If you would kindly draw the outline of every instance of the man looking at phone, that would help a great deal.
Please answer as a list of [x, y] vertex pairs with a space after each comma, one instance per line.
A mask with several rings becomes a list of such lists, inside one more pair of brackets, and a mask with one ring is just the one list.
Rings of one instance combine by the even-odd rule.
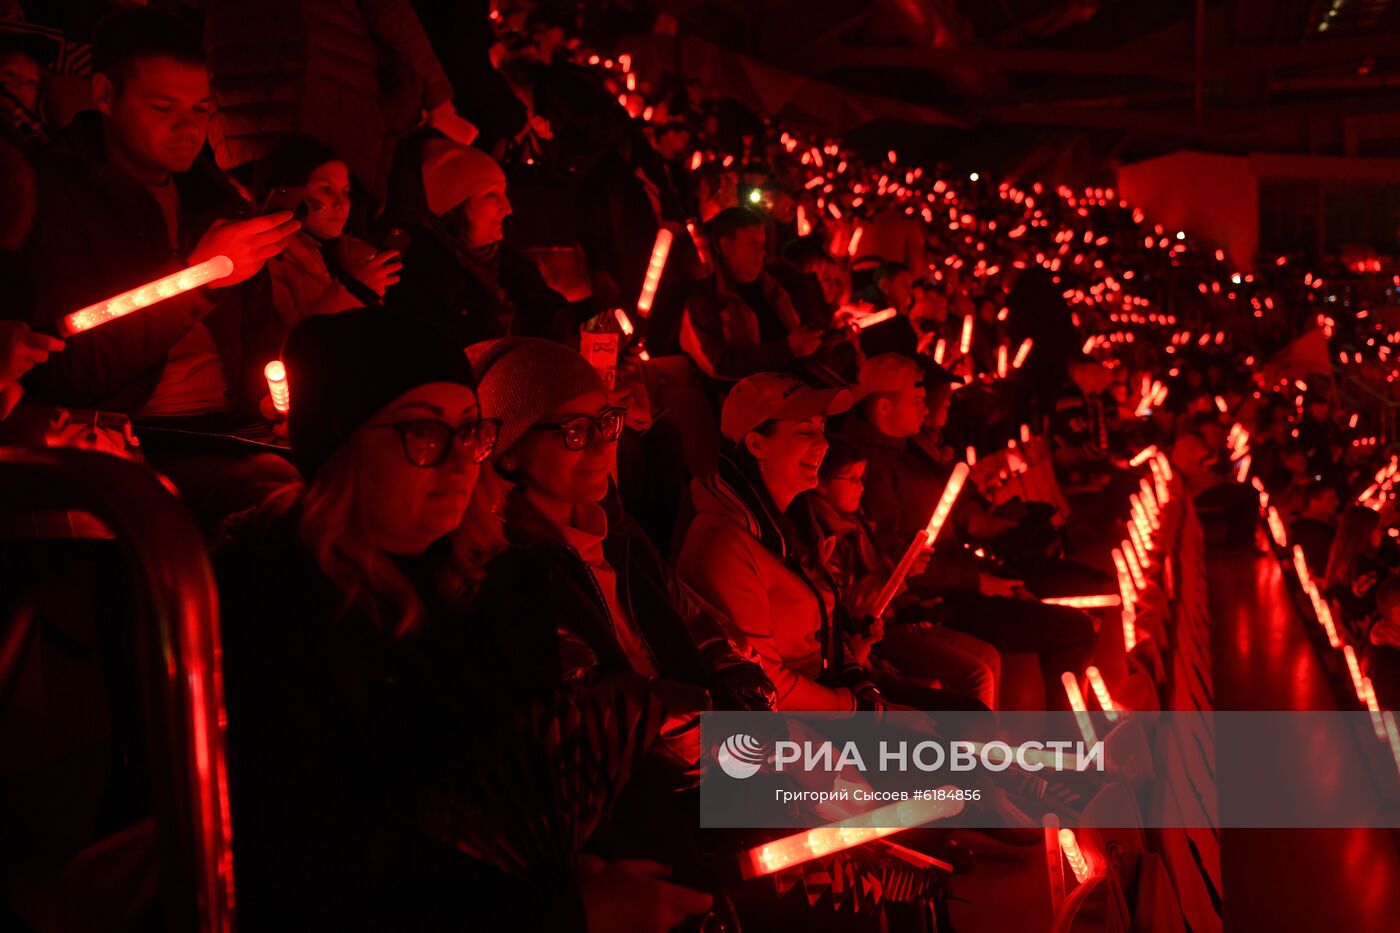
[[202, 153], [212, 105], [200, 41], [176, 18], [143, 8], [125, 8], [104, 19], [95, 31], [93, 97], [97, 110], [80, 113], [36, 162], [40, 209], [25, 252], [34, 330], [53, 334], [65, 314], [222, 254], [233, 262], [233, 274], [195, 291], [171, 298], [72, 337], [26, 378], [26, 396], [36, 402], [131, 415], [147, 460], [173, 481], [198, 519], [211, 528], [223, 516], [256, 503], [268, 488], [296, 476], [290, 465], [275, 454], [210, 435], [243, 433], [254, 425], [272, 439], [258, 408], [267, 390], [261, 369], [279, 354], [281, 329], [263, 267], [299, 228], [290, 211], [260, 216]]
[[261, 268], [299, 227], [289, 211], [245, 219], [253, 210], [202, 153], [212, 106], [200, 39], [175, 18], [145, 9], [127, 9], [106, 18], [95, 32], [93, 95], [97, 110], [82, 112], [58, 137], [46, 157], [37, 160], [41, 209], [27, 249], [35, 328], [52, 333], [64, 314], [222, 253], [233, 261], [233, 274], [198, 291], [173, 298], [69, 339], [66, 350], [34, 374], [32, 398], [66, 406], [98, 409], [214, 430], [255, 412], [263, 391], [261, 367], [277, 354], [277, 320]]

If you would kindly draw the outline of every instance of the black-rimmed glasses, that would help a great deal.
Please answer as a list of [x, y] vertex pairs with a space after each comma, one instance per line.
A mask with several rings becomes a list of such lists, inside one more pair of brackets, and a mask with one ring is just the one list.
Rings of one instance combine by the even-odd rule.
[[607, 442], [614, 442], [618, 440], [625, 425], [627, 409], [623, 407], [609, 407], [595, 416], [579, 415], [555, 422], [541, 423], [531, 426], [530, 431], [558, 431], [562, 437], [566, 448], [571, 451], [579, 451], [588, 446], [593, 440], [595, 433]]
[[473, 463], [482, 463], [490, 456], [495, 447], [501, 423], [498, 419], [481, 419], [458, 426], [434, 419], [422, 419], [379, 425], [396, 429], [401, 438], [405, 456], [412, 465], [423, 468], [433, 468], [442, 464], [451, 452], [451, 439], [455, 437]]

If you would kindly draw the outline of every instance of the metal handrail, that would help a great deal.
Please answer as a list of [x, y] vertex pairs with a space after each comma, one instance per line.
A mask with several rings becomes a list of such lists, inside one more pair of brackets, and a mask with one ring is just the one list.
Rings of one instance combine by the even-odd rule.
[[114, 534], [136, 601], [134, 645], [144, 713], [166, 925], [169, 930], [232, 933], [235, 926], [232, 839], [226, 772], [225, 726], [216, 588], [200, 534], [185, 509], [147, 467], [110, 455], [78, 449], [27, 449], [0, 447], [0, 515], [55, 510], [83, 511], [97, 518]]

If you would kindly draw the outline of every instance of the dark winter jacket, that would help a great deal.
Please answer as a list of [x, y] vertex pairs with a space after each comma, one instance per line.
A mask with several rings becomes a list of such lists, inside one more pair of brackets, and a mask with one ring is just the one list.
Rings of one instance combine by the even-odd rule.
[[[583, 931], [583, 908], [571, 877], [577, 848], [606, 817], [637, 762], [651, 749], [660, 728], [660, 707], [635, 677], [548, 696], [532, 706], [513, 706], [490, 645], [479, 640], [479, 628], [433, 599], [424, 560], [401, 560], [399, 567], [424, 597], [428, 618], [417, 631], [396, 638], [344, 598], [295, 537], [296, 511], [279, 517], [253, 519], [215, 555], [220, 597], [240, 920], [249, 928], [367, 930], [561, 929]], [[567, 788], [556, 783], [561, 769], [571, 774]]]
[[[25, 256], [34, 304], [32, 326], [53, 334], [64, 315], [185, 267], [185, 257], [214, 220], [242, 216], [252, 208], [214, 166], [201, 157], [190, 170], [173, 177], [180, 196], [180, 248], [172, 251], [163, 210], [147, 189], [107, 164], [104, 153], [102, 117], [97, 111], [84, 111], [59, 135], [46, 158], [35, 162], [41, 203]], [[261, 273], [242, 285], [214, 290], [203, 289], [167, 300], [68, 339], [67, 348], [32, 376], [33, 398], [49, 403], [136, 414], [158, 385], [170, 350], [202, 319], [214, 339], [237, 407], [251, 414], [264, 393], [261, 366], [277, 356], [279, 325], [266, 275]]]

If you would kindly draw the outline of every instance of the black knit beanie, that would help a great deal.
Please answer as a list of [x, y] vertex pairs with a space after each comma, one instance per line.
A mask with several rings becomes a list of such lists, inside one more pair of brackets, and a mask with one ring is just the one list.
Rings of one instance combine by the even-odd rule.
[[476, 388], [472, 370], [463, 351], [415, 322], [377, 306], [305, 318], [294, 327], [283, 350], [290, 401], [288, 428], [294, 462], [308, 482], [355, 430], [403, 394], [425, 384], [444, 382]]

